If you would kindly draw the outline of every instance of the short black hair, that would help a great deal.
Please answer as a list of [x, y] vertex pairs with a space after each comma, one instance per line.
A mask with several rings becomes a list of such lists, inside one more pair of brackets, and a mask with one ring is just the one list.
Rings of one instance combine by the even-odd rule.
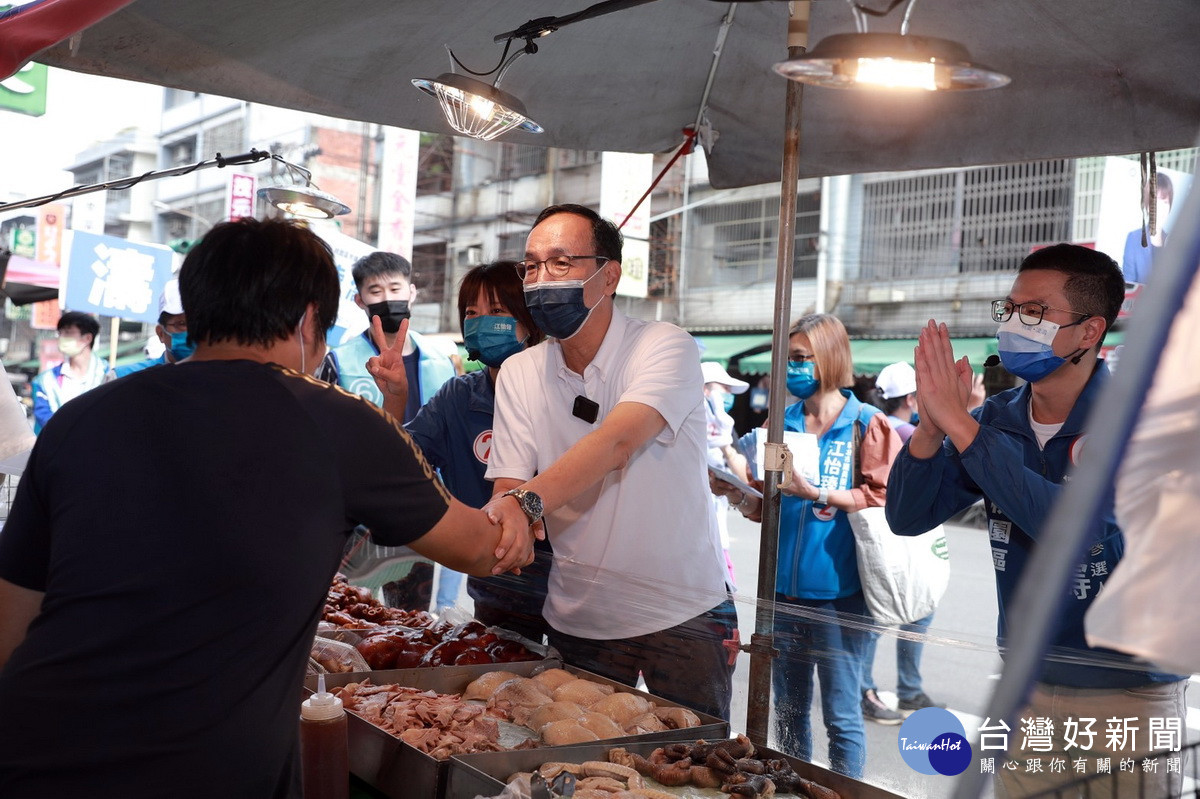
[[316, 303], [319, 330], [328, 331], [336, 321], [341, 287], [330, 247], [307, 227], [290, 220], [245, 218], [216, 225], [188, 252], [179, 274], [180, 290], [191, 341], [211, 344], [229, 340], [245, 346], [270, 346], [293, 335], [309, 304]]
[[525, 302], [522, 279], [517, 274], [515, 261], [502, 260], [476, 266], [465, 274], [461, 283], [458, 296], [458, 311], [461, 331], [464, 326], [467, 307], [475, 302], [482, 290], [486, 290], [490, 297], [506, 307], [516, 320], [522, 324], [528, 332], [527, 348], [542, 342], [545, 336], [535, 322]]
[[61, 314], [55, 329], [60, 332], [67, 327], [76, 327], [82, 334], [91, 334], [92, 340], [88, 346], [94, 346], [100, 330], [100, 325], [97, 319], [87, 313], [75, 311], [66, 311]]
[[552, 216], [564, 213], [578, 215], [588, 220], [591, 226], [595, 253], [572, 253], [580, 255], [598, 255], [618, 262], [622, 262], [623, 236], [615, 223], [602, 217], [595, 211], [585, 206], [574, 204], [558, 204], [543, 209], [536, 218], [533, 228]]
[[357, 289], [361, 292], [364, 281], [371, 277], [382, 275], [400, 274], [407, 280], [411, 280], [412, 266], [409, 260], [398, 254], [384, 251], [376, 251], [357, 260], [352, 267], [352, 276], [355, 282]]
[[1064, 286], [1064, 292], [1073, 311], [1103, 318], [1106, 323], [1106, 333], [1112, 329], [1125, 297], [1125, 283], [1123, 275], [1115, 260], [1099, 250], [1066, 243], [1061, 243], [1034, 251], [1022, 261], [1018, 271], [1048, 270], [1060, 272], [1067, 276]]

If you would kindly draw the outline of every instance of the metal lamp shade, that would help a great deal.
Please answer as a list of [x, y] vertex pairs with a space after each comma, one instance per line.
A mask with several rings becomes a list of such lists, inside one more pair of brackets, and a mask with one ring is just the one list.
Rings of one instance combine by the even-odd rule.
[[1010, 83], [1010, 77], [991, 69], [971, 62], [966, 48], [956, 42], [939, 38], [883, 33], [849, 33], [828, 36], [802, 56], [775, 64], [775, 71], [787, 78], [801, 82], [833, 88], [921, 89], [931, 91], [956, 91], [998, 88]]
[[438, 99], [447, 121], [453, 129], [465, 135], [482, 140], [493, 140], [514, 128], [534, 133], [542, 133], [544, 129], [530, 118], [522, 102], [514, 96], [482, 81], [453, 73], [445, 73], [434, 79], [412, 79], [414, 86]]

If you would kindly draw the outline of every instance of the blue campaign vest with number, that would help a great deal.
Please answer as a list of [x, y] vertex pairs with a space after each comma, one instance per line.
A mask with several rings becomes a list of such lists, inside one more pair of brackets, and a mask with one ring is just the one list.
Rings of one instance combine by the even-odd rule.
[[[784, 494], [781, 507], [776, 591], [788, 596], [805, 599], [833, 599], [851, 595], [861, 590], [853, 533], [843, 511]], [[847, 390], [842, 389], [848, 401], [833, 424], [819, 439], [820, 486], [831, 490], [846, 490], [853, 486], [853, 464], [852, 453], [854, 420], [862, 420], [864, 431], [871, 417], [881, 411], [859, 401]], [[784, 410], [784, 430], [805, 432], [804, 403], [799, 401]]]

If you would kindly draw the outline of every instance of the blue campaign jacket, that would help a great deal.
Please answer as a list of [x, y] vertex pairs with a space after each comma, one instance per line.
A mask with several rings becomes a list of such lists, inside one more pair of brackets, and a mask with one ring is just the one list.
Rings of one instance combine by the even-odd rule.
[[[445, 485], [458, 500], [472, 507], [483, 507], [492, 496], [492, 483], [484, 478], [491, 449], [495, 396], [494, 386], [486, 368], [450, 379], [426, 402], [415, 417], [405, 427], [421, 449], [430, 464], [438, 469]], [[468, 592], [474, 599], [523, 613], [540, 614], [545, 599], [548, 573], [548, 545], [537, 541], [538, 562], [522, 570], [521, 576], [508, 574], [490, 578], [468, 578]]]
[[[781, 502], [776, 589], [780, 594], [803, 599], [831, 599], [849, 596], [861, 590], [853, 532], [843, 511], [818, 505], [811, 501], [784, 495]], [[819, 439], [820, 487], [834, 490], [851, 488], [853, 484], [852, 449], [854, 421], [861, 420], [864, 427], [879, 410], [858, 400], [847, 390], [842, 390], [848, 399], [837, 419]], [[798, 401], [784, 410], [784, 430], [805, 432], [804, 404]]]
[[[343, 388], [368, 400], [377, 406], [382, 407], [383, 397], [370, 374], [366, 371], [366, 363], [368, 359], [379, 354], [368, 330], [330, 351], [318, 377], [329, 382], [335, 382]], [[411, 331], [409, 335], [418, 351], [419, 390], [418, 401], [423, 404], [447, 381], [456, 375], [452, 360], [424, 342], [421, 335]]]
[[157, 358], [150, 358], [130, 364], [118, 366], [111, 370], [107, 379], [112, 380], [118, 379], [144, 370], [153, 367], [170, 363], [166, 358], [165, 353]]
[[[896, 534], [915, 535], [931, 528], [983, 497], [985, 503], [998, 598], [998, 641], [1002, 645], [1009, 624], [1021, 621], [1007, 618], [1007, 607], [1014, 597], [1019, 578], [1068, 475], [1086, 451], [1087, 436], [1082, 427], [1109, 373], [1101, 364], [1094, 372], [1058, 433], [1041, 450], [1029, 422], [1030, 385], [1025, 385], [991, 397], [974, 414], [981, 426], [974, 442], [960, 455], [947, 437], [940, 454], [925, 461], [912, 456], [906, 444], [892, 467], [886, 504], [887, 520]], [[1087, 647], [1084, 636], [1084, 614], [1124, 552], [1124, 538], [1116, 523], [1110, 487], [1101, 520], [1088, 533], [1071, 583], [1062, 599], [1058, 627], [1051, 639], [1051, 647], [1085, 650], [1101, 658], [1133, 659], [1111, 650]], [[1176, 675], [1046, 660], [1039, 678], [1043, 683], [1084, 688], [1120, 688], [1183, 679]]]

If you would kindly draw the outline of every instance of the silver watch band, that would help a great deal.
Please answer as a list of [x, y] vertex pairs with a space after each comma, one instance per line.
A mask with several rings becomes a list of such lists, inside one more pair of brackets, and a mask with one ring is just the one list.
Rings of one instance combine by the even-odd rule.
[[828, 496], [829, 492], [827, 488], [821, 487], [818, 491], [818, 496], [815, 501], [819, 504], [824, 505], [828, 505]]

